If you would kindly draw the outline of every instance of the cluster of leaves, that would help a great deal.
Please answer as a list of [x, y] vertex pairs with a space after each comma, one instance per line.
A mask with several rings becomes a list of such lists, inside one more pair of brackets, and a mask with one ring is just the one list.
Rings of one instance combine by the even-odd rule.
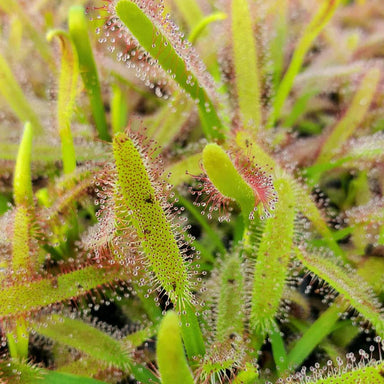
[[383, 295], [384, 257], [383, 86], [382, 30], [384, 7], [380, 0], [345, 2], [338, 0], [285, 1], [219, 0], [61, 0], [56, 2], [7, 0], [0, 3], [0, 282], [0, 308], [1, 330], [0, 382], [9, 383], [267, 383], [384, 383], [381, 340], [384, 336]]

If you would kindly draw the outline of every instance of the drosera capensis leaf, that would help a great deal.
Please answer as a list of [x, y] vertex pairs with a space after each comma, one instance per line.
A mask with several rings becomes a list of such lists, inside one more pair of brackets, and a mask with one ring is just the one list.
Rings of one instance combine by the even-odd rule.
[[150, 19], [135, 1], [125, 0], [118, 0], [115, 6], [115, 11], [117, 16], [133, 35], [139, 43], [163, 69], [166, 73], [170, 73], [172, 78], [176, 81], [179, 86], [196, 101], [198, 107], [204, 133], [207, 139], [218, 139], [223, 138], [223, 126], [221, 121], [216, 112], [215, 106], [207, 92], [195, 74], [188, 68], [185, 60], [181, 57], [171, 41], [154, 21]]
[[[313, 224], [316, 229], [324, 238], [328, 245], [334, 253], [344, 259], [344, 253], [334, 239], [330, 230], [328, 227], [323, 214], [312, 199], [308, 190], [290, 174], [286, 173], [286, 177], [291, 181], [296, 197], [297, 211], [302, 212]], [[243, 130], [239, 130], [236, 134], [236, 142], [242, 150], [254, 157], [262, 167], [269, 168], [272, 170], [273, 174], [281, 174], [282, 168], [270, 154], [260, 145], [256, 142], [251, 143], [248, 135]]]
[[87, 294], [90, 290], [95, 289], [107, 284], [111, 284], [124, 279], [124, 275], [122, 271], [115, 268], [101, 268], [98, 266], [88, 266], [83, 268], [69, 273], [20, 284], [14, 284], [0, 289], [0, 299], [2, 303], [0, 310], [0, 317], [4, 318], [12, 316], [13, 317], [30, 313], [63, 301], [78, 297]]
[[[289, 182], [283, 178], [275, 179], [275, 185], [278, 195], [278, 200], [275, 211], [273, 216], [267, 219], [262, 237], [258, 248], [256, 261], [253, 278], [253, 283], [251, 303], [251, 312], [250, 319], [252, 327], [263, 336], [272, 329], [273, 332], [275, 323], [274, 319], [278, 310], [285, 286], [293, 241], [295, 212], [295, 195]], [[261, 292], [270, 292], [266, 298]]]
[[71, 119], [75, 104], [79, 73], [79, 64], [76, 50], [69, 36], [65, 31], [53, 30], [46, 35], [49, 42], [56, 36], [60, 42], [61, 51], [62, 55], [58, 89], [57, 116], [59, 133], [61, 141], [63, 168], [65, 174], [73, 172], [76, 167], [76, 157], [74, 144], [71, 129]]
[[191, 301], [190, 280], [186, 264], [180, 252], [174, 233], [158, 198], [150, 179], [139, 151], [130, 137], [125, 133], [118, 133], [113, 140], [113, 148], [117, 171], [117, 187], [123, 198], [126, 209], [130, 210], [132, 223], [135, 228], [148, 261], [148, 265], [154, 274], [157, 282], [167, 293], [173, 303], [177, 303], [184, 300]]
[[294, 81], [302, 66], [306, 55], [308, 52], [312, 44], [330, 20], [337, 8], [341, 0], [323, 0], [311, 21], [304, 30], [303, 34], [298, 42], [287, 70], [277, 90], [273, 103], [271, 112], [267, 124], [266, 128], [272, 128], [275, 124], [280, 115], [281, 110], [292, 88]]
[[0, 93], [12, 109], [16, 116], [20, 119], [22, 123], [30, 122], [36, 134], [42, 134], [43, 129], [39, 119], [23, 92], [7, 62], [0, 51]]
[[231, 26], [232, 34], [233, 56], [235, 71], [235, 82], [240, 113], [241, 120], [244, 127], [251, 127], [256, 130], [260, 129], [262, 121], [262, 115], [260, 99], [260, 82], [259, 75], [260, 69], [258, 64], [256, 44], [252, 27], [252, 21], [247, 0], [231, 0]]
[[98, 329], [79, 319], [75, 319], [61, 315], [53, 314], [42, 319], [42, 321], [33, 325], [34, 330], [43, 336], [48, 337], [55, 341], [77, 349], [96, 359], [101, 360], [115, 367], [127, 370], [132, 363], [127, 352], [123, 348], [119, 341], [115, 339]]
[[254, 219], [255, 212], [260, 212], [260, 218], [270, 217], [276, 201], [276, 195], [273, 184], [272, 177], [260, 167], [247, 157], [240, 154], [235, 153], [231, 155], [214, 142], [206, 145], [203, 151], [203, 166], [208, 178], [203, 186], [209, 195], [209, 202], [212, 202], [209, 212], [209, 216], [211, 216], [211, 212], [218, 207], [225, 206], [230, 201], [236, 201], [239, 205], [241, 209], [245, 227], [247, 228], [250, 220]]
[[100, 139], [107, 141], [111, 140], [110, 139], [101, 92], [101, 88], [98, 74], [92, 50], [88, 33], [88, 24], [85, 15], [85, 9], [81, 6], [72, 6], [70, 9], [68, 23], [70, 36], [75, 46], [79, 62], [79, 67], [81, 76], [90, 101], [92, 112], [95, 122], [97, 131]]
[[340, 143], [346, 142], [363, 121], [366, 114], [369, 109], [377, 88], [381, 75], [379, 68], [374, 67], [367, 71], [362, 80], [345, 114], [341, 119], [333, 128], [329, 135], [322, 146], [321, 151], [316, 161], [317, 164], [322, 163], [327, 163], [333, 156], [334, 152], [338, 151], [340, 147]]
[[211, 143], [206, 146], [203, 151], [203, 166], [210, 180], [217, 189], [226, 197], [235, 200], [240, 206], [245, 220], [246, 222], [254, 207], [255, 199], [252, 189], [243, 179], [235, 167], [228, 154], [217, 144]]
[[194, 299], [191, 290], [192, 286], [190, 272], [179, 248], [179, 243], [173, 230], [169, 219], [162, 205], [159, 197], [152, 183], [140, 151], [135, 145], [134, 141], [125, 133], [118, 133], [113, 139], [113, 149], [117, 172], [117, 192], [121, 197], [123, 209], [131, 212], [130, 219], [140, 241], [153, 284], [160, 294], [163, 289], [181, 314], [183, 337], [187, 352], [190, 357], [204, 353], [204, 346], [198, 321], [195, 314]]
[[343, 296], [353, 308], [355, 308], [366, 320], [370, 322], [379, 336], [384, 337], [384, 311], [379, 301], [375, 296], [371, 287], [359, 277], [356, 271], [347, 269], [338, 265], [330, 257], [321, 256], [315, 251], [306, 250], [302, 247], [296, 249], [296, 256], [306, 268], [315, 274]]
[[161, 322], [157, 338], [156, 355], [160, 373], [162, 384], [178, 384], [182, 383], [189, 384], [193, 384], [194, 381], [189, 367], [184, 352], [179, 324], [179, 318], [176, 313], [172, 311], [168, 311]]

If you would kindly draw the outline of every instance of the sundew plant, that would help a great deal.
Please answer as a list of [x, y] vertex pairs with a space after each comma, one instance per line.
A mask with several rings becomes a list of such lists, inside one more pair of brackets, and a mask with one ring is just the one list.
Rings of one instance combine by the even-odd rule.
[[157, 383], [161, 384], [384, 383], [383, 343], [384, 333], [384, 131], [384, 2], [379, 0], [0, 0], [0, 383], [47, 384]]

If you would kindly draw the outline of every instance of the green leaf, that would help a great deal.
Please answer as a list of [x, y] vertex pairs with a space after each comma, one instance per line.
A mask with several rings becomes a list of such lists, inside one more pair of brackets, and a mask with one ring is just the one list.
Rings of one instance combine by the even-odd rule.
[[115, 269], [103, 269], [96, 266], [87, 266], [87, 267], [65, 274], [49, 278], [12, 285], [8, 287], [2, 287], [0, 290], [0, 300], [2, 304], [0, 307], [0, 318], [11, 316], [16, 316], [38, 310], [44, 307], [63, 301], [86, 294], [89, 290], [94, 289], [106, 284], [111, 283], [123, 278], [122, 271]]
[[68, 174], [74, 171], [76, 167], [76, 158], [74, 144], [71, 131], [71, 119], [75, 104], [79, 72], [79, 67], [77, 54], [74, 46], [67, 33], [59, 30], [55, 30], [50, 32], [47, 36], [49, 42], [55, 37], [59, 38], [62, 54], [61, 67], [58, 88], [57, 114], [59, 134], [61, 139], [62, 157], [64, 173]]
[[223, 196], [235, 200], [240, 206], [246, 222], [248, 222], [248, 218], [254, 208], [255, 202], [255, 196], [252, 189], [242, 177], [235, 167], [228, 154], [217, 144], [212, 143], [205, 146], [203, 153], [203, 166], [210, 180]]
[[143, 160], [139, 151], [126, 133], [118, 133], [113, 140], [113, 148], [117, 171], [117, 182], [118, 192], [122, 197], [122, 207], [117, 206], [116, 209], [128, 210], [132, 211], [131, 217], [132, 225], [136, 228], [137, 235], [140, 240], [150, 267], [159, 283], [166, 291], [173, 303], [177, 303], [184, 300], [188, 301], [191, 299], [190, 292], [190, 283], [186, 264], [179, 250], [175, 236], [171, 228], [171, 224], [168, 220], [153, 186]]
[[[293, 241], [295, 212], [295, 197], [290, 183], [282, 178], [275, 180], [275, 185], [278, 195], [278, 201], [276, 205], [276, 209], [273, 216], [267, 219], [264, 230], [257, 253], [253, 282], [251, 305], [251, 326], [259, 332], [262, 338], [266, 333], [274, 330], [275, 323], [274, 319], [277, 313], [283, 294], [288, 273], [288, 269]], [[263, 292], [268, 292], [268, 295], [264, 295]]]
[[232, 0], [231, 5], [231, 21], [232, 34], [233, 56], [236, 78], [236, 87], [242, 125], [245, 127], [249, 126], [256, 130], [260, 129], [262, 121], [262, 113], [260, 99], [260, 83], [259, 74], [260, 70], [257, 57], [256, 43], [252, 27], [252, 21], [247, 0]]
[[143, 48], [155, 59], [165, 72], [170, 73], [179, 86], [197, 102], [204, 132], [207, 139], [222, 138], [222, 124], [216, 112], [215, 108], [211, 99], [195, 74], [188, 70], [185, 60], [177, 53], [170, 39], [164, 34], [163, 29], [158, 28], [134, 2], [127, 0], [119, 0], [115, 7], [116, 14], [138, 41]]
[[161, 322], [158, 334], [157, 340], [156, 355], [160, 373], [162, 384], [193, 384], [194, 382], [193, 378], [184, 353], [179, 324], [179, 319], [175, 312], [169, 310]]
[[110, 140], [103, 102], [101, 94], [101, 89], [96, 66], [93, 55], [88, 33], [88, 25], [85, 16], [85, 11], [83, 7], [79, 6], [70, 7], [68, 24], [69, 26], [69, 33], [76, 48], [79, 64], [80, 73], [91, 104], [92, 111], [96, 126], [100, 139], [107, 141]]
[[302, 262], [305, 267], [322, 279], [344, 297], [352, 307], [359, 311], [362, 316], [372, 324], [379, 336], [384, 337], [384, 322], [383, 309], [378, 300], [374, 295], [371, 287], [362, 280], [354, 271], [348, 270], [336, 264], [331, 258], [301, 249], [296, 251], [296, 257]]
[[269, 339], [271, 343], [273, 356], [277, 370], [280, 375], [286, 371], [288, 367], [288, 362], [286, 350], [285, 351], [284, 341], [279, 328], [275, 322], [274, 328], [273, 326], [269, 332]]
[[170, 299], [181, 312], [183, 336], [187, 351], [190, 356], [196, 356], [205, 352], [201, 333], [192, 302], [191, 285], [190, 276], [186, 262], [183, 258], [176, 239], [176, 233], [172, 230], [171, 223], [163, 209], [160, 198], [155, 190], [140, 151], [129, 136], [124, 133], [118, 133], [113, 140], [113, 148], [117, 171], [117, 191], [121, 206], [115, 206], [117, 212], [131, 211], [130, 219], [143, 249], [148, 263], [148, 267], [154, 275], [152, 280], [166, 291]]
[[105, 362], [124, 371], [128, 370], [132, 363], [127, 353], [119, 342], [100, 330], [80, 320], [58, 315], [52, 315], [44, 318], [41, 322], [34, 325], [33, 327], [38, 333], [55, 341], [77, 349], [92, 357]]

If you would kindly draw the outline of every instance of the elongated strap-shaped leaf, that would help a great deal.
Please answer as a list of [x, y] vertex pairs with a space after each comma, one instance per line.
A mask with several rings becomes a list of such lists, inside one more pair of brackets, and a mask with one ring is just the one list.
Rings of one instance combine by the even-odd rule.
[[57, 116], [59, 133], [61, 141], [63, 167], [65, 175], [74, 171], [76, 167], [76, 158], [74, 145], [71, 130], [71, 119], [76, 99], [79, 71], [79, 67], [77, 54], [74, 46], [66, 32], [56, 30], [50, 32], [46, 39], [51, 40], [55, 37], [59, 38], [62, 53], [61, 66], [58, 88]]
[[170, 297], [172, 301], [176, 303], [180, 300], [189, 299], [189, 279], [186, 265], [182, 257], [170, 224], [157, 197], [142, 159], [140, 153], [126, 133], [120, 133], [115, 136], [113, 143], [114, 155], [117, 167], [118, 187], [123, 197], [125, 209], [132, 211], [131, 219], [146, 255], [150, 266], [158, 281]]
[[162, 320], [159, 330], [157, 340], [156, 355], [160, 373], [162, 384], [193, 384], [194, 382], [184, 352], [179, 325], [179, 319], [175, 312], [169, 311]]
[[260, 89], [259, 68], [257, 56], [256, 44], [252, 27], [251, 17], [247, 0], [232, 0], [231, 5], [231, 25], [232, 35], [233, 55], [236, 78], [235, 80], [241, 119], [244, 127], [251, 126], [258, 131], [262, 121], [262, 117], [260, 99]]
[[[188, 353], [191, 357], [204, 353], [203, 339], [191, 300], [190, 279], [186, 263], [181, 254], [174, 232], [152, 184], [140, 152], [128, 135], [124, 133], [118, 133], [113, 140], [113, 148], [117, 171], [117, 184], [118, 192], [122, 197], [122, 207], [115, 208], [131, 212], [130, 218], [141, 244], [148, 262], [148, 266], [154, 277], [154, 283], [164, 289], [171, 300], [182, 313], [183, 323], [183, 335]], [[192, 328], [194, 335], [190, 335]]]
[[244, 304], [244, 282], [243, 276], [244, 272], [242, 269], [241, 260], [238, 254], [235, 254], [227, 259], [222, 267], [221, 266], [222, 273], [220, 277], [220, 291], [217, 311], [215, 340], [219, 342], [226, 342], [233, 334], [242, 337], [244, 328], [245, 311]]
[[94, 266], [90, 266], [69, 273], [50, 278], [47, 278], [22, 284], [18, 284], [7, 287], [3, 287], [0, 291], [0, 318], [10, 316], [14, 316], [31, 312], [56, 303], [78, 297], [85, 294], [91, 290], [96, 289], [104, 285], [123, 279], [123, 274], [120, 270], [114, 269], [104, 269]]
[[132, 363], [127, 353], [119, 342], [100, 330], [78, 319], [73, 319], [59, 315], [53, 315], [44, 318], [42, 322], [32, 326], [38, 333], [54, 340], [55, 341], [77, 349], [96, 359], [100, 360], [126, 371]]
[[42, 127], [38, 117], [26, 98], [4, 57], [0, 54], [0, 93], [12, 109], [16, 116], [24, 123], [28, 121], [32, 124], [33, 130], [37, 133], [42, 133]]
[[[274, 320], [283, 294], [293, 240], [295, 212], [295, 199], [290, 182], [281, 178], [275, 181], [275, 185], [278, 195], [278, 200], [274, 216], [267, 220], [258, 250], [253, 281], [253, 286], [251, 302], [251, 325], [262, 335], [269, 331], [273, 332], [274, 324]], [[262, 292], [268, 292], [267, 296]]]
[[323, 145], [319, 156], [316, 163], [327, 163], [333, 156], [334, 152], [338, 151], [340, 147], [340, 143], [345, 143], [359, 126], [362, 122], [369, 108], [381, 76], [379, 68], [372, 68], [365, 74], [355, 95], [347, 111], [340, 121], [335, 125]]
[[384, 312], [377, 299], [371, 291], [371, 289], [357, 274], [347, 270], [337, 265], [329, 258], [308, 252], [304, 250], [297, 250], [296, 256], [302, 263], [308, 269], [326, 282], [346, 299], [350, 305], [356, 309], [362, 316], [372, 324], [379, 336], [384, 337]]
[[92, 111], [96, 126], [100, 139], [107, 141], [110, 141], [103, 102], [101, 94], [101, 89], [96, 66], [93, 55], [88, 33], [88, 25], [85, 16], [85, 11], [83, 7], [79, 6], [72, 6], [69, 12], [69, 32], [76, 49], [79, 62], [80, 73], [91, 104]]
[[273, 104], [270, 116], [268, 120], [267, 127], [269, 128], [273, 127], [280, 114], [283, 105], [291, 90], [296, 76], [299, 72], [302, 66], [305, 56], [313, 43], [320, 33], [330, 20], [338, 6], [341, 0], [324, 0], [311, 21], [308, 25], [299, 41], [293, 54], [292, 60], [284, 77], [279, 86]]
[[179, 86], [197, 102], [204, 132], [207, 138], [209, 139], [222, 137], [222, 124], [217, 114], [214, 106], [206, 91], [200, 83], [197, 77], [187, 67], [186, 63], [178, 54], [169, 38], [164, 34], [162, 30], [151, 21], [144, 12], [135, 2], [127, 0], [119, 0], [115, 6], [116, 14], [138, 41], [143, 48], [155, 59], [165, 72], [170, 73]]

